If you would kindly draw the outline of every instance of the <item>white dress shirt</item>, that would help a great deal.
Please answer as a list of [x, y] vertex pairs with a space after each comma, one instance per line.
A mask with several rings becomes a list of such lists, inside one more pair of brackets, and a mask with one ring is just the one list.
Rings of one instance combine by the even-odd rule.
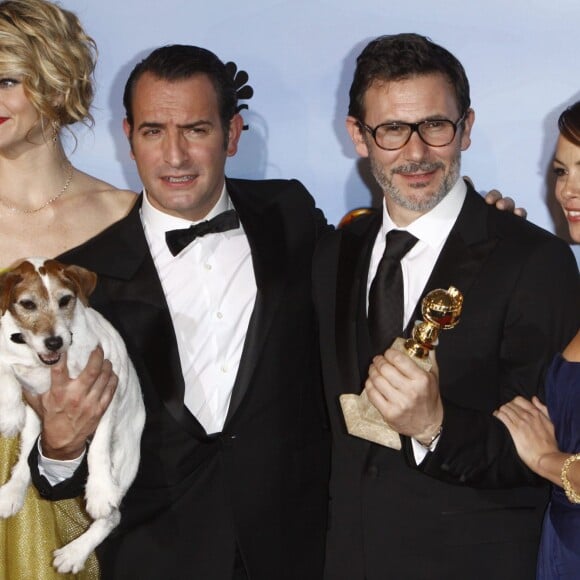
[[[169, 308], [175, 331], [185, 385], [184, 403], [209, 434], [219, 432], [223, 429], [242, 353], [245, 337], [256, 296], [256, 286], [249, 243], [241, 225], [238, 229], [198, 237], [175, 257], [170, 253], [165, 240], [165, 232], [174, 229], [186, 228], [195, 223], [159, 211], [150, 204], [145, 192], [141, 212], [144, 230]], [[208, 220], [233, 207], [224, 187], [219, 200], [203, 220]]]
[[[467, 188], [463, 180], [459, 179], [450, 191], [432, 210], [421, 216], [404, 228], [396, 226], [389, 216], [384, 199], [383, 202], [383, 219], [382, 226], [377, 235], [371, 255], [367, 283], [367, 314], [370, 287], [375, 276], [386, 245], [386, 236], [389, 231], [396, 229], [407, 231], [416, 237], [418, 241], [408, 253], [401, 259], [404, 293], [404, 328], [408, 324], [443, 247], [451, 230], [457, 219], [466, 196]], [[415, 459], [418, 465], [425, 457], [428, 450], [412, 438]]]

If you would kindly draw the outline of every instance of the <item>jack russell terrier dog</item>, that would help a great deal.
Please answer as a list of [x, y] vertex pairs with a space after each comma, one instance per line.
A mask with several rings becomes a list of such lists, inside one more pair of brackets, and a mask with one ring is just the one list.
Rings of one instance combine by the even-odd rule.
[[118, 385], [112, 401], [100, 421], [87, 451], [89, 473], [86, 484], [86, 510], [94, 520], [83, 534], [54, 553], [54, 566], [61, 573], [75, 573], [82, 569], [88, 556], [120, 522], [119, 505], [137, 472], [140, 455], [140, 440], [145, 420], [145, 411], [138, 379], [121, 337], [108, 321], [88, 305], [88, 298], [96, 286], [96, 274], [78, 266], [66, 266], [54, 260], [33, 257], [24, 261], [14, 268], [0, 275], [0, 434], [10, 437], [20, 434], [20, 454], [9, 479], [0, 489], [0, 517], [7, 518], [21, 509], [30, 480], [27, 458], [40, 433], [41, 427], [38, 416], [22, 399], [22, 387], [38, 395], [50, 389], [50, 366], [58, 362], [66, 351], [69, 375], [74, 378], [83, 370], [92, 351], [99, 343], [118, 377]]

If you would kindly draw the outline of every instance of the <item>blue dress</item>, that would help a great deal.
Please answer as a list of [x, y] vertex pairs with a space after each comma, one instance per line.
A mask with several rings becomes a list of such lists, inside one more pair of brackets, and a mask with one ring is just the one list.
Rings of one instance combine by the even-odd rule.
[[[552, 486], [551, 500], [545, 515], [539, 552], [537, 576], [539, 580], [571, 579], [580, 580], [580, 504], [573, 504], [567, 498], [563, 489], [557, 486]], [[557, 355], [553, 361], [548, 373], [546, 384], [547, 404], [551, 418], [555, 426], [555, 434], [561, 451], [574, 454], [580, 452], [580, 363], [566, 361], [561, 355]]]

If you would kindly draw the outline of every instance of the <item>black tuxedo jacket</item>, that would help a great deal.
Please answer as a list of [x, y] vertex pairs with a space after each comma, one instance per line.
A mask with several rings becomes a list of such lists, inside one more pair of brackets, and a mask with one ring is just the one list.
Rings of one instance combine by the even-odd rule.
[[[147, 412], [138, 476], [122, 504], [122, 523], [99, 551], [104, 579], [169, 580], [196, 578], [207, 580], [231, 580], [236, 546], [252, 580], [320, 580], [322, 572], [327, 514], [329, 436], [322, 391], [317, 336], [311, 293], [311, 269], [314, 246], [320, 234], [330, 227], [303, 186], [297, 181], [261, 181], [227, 180], [227, 189], [250, 243], [257, 288], [257, 295], [223, 433], [209, 436], [184, 405], [184, 384], [173, 327], [164, 294], [143, 232], [138, 203], [128, 216], [90, 241], [60, 258], [64, 261], [81, 265], [98, 273], [98, 284], [90, 304], [105, 315], [123, 336], [140, 379]], [[80, 473], [72, 480], [51, 489], [41, 477], [35, 479], [42, 494], [54, 498], [77, 494], [84, 475]]]
[[[442, 435], [437, 448], [417, 467], [409, 440], [404, 437], [402, 453], [347, 435], [338, 400], [340, 393], [361, 392], [371, 357], [365, 310], [366, 286], [370, 253], [382, 220], [380, 212], [363, 218], [321, 240], [314, 262], [314, 292], [319, 321], [325, 389], [333, 436], [333, 455], [330, 492], [330, 515], [326, 575], [327, 580], [439, 579], [444, 580], [533, 579], [541, 520], [547, 496], [545, 487], [519, 460], [508, 432], [491, 412], [519, 393], [528, 398], [539, 392], [549, 359], [577, 332], [579, 317], [577, 264], [564, 242], [518, 217], [490, 208], [471, 188], [423, 293], [453, 285], [465, 295], [461, 321], [455, 329], [443, 332], [436, 350], [445, 412]], [[421, 319], [418, 310], [412, 320]]]

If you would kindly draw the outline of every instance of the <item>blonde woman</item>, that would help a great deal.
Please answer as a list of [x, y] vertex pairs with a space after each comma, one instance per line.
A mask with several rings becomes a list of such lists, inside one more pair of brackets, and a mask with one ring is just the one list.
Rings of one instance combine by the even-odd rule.
[[[39, 255], [53, 257], [81, 244], [127, 214], [137, 197], [133, 193], [119, 190], [74, 168], [63, 149], [60, 133], [76, 122], [93, 124], [89, 109], [93, 98], [93, 76], [96, 52], [95, 42], [84, 32], [75, 14], [44, 0], [9, 0], [0, 3], [0, 268], [7, 267], [22, 257]], [[54, 502], [42, 500], [31, 485], [24, 508], [17, 514], [0, 522], [0, 580], [71, 578], [76, 576], [57, 574], [52, 565], [52, 551], [80, 534], [87, 523], [87, 518], [77, 500]], [[0, 438], [0, 483], [5, 482], [18, 452], [18, 438]], [[106, 364], [97, 354], [92, 357], [94, 375], [108, 385]], [[78, 578], [98, 578], [98, 563], [93, 555]]]

